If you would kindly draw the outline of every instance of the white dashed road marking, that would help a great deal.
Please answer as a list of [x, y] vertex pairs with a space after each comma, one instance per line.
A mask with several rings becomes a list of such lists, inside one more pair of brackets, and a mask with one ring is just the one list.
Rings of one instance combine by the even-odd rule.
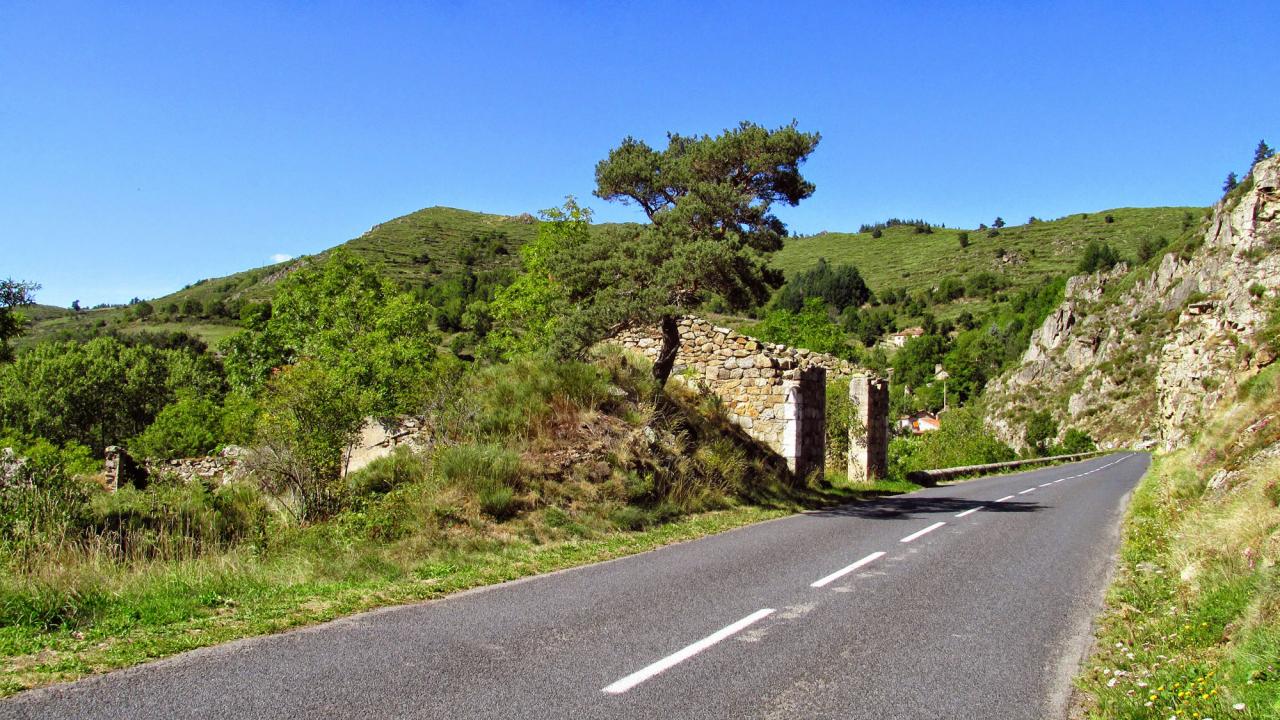
[[821, 579], [811, 584], [812, 588], [820, 588], [868, 564], [885, 555], [885, 552], [875, 552]]
[[904, 543], [908, 543], [924, 535], [945, 525], [945, 522], [937, 522], [930, 526], [907, 536], [901, 539], [900, 542]]
[[666, 670], [690, 658], [775, 612], [774, 608], [764, 608], [658, 661], [603, 688], [602, 692], [609, 694], [621, 694]]

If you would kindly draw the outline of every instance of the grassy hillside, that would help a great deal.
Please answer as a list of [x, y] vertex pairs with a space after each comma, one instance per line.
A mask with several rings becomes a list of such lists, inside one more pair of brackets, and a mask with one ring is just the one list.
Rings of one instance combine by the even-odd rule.
[[[774, 265], [790, 275], [810, 268], [822, 257], [834, 264], [853, 263], [874, 291], [929, 289], [945, 277], [963, 278], [981, 271], [994, 271], [1008, 280], [1014, 290], [1035, 286], [1054, 276], [1071, 273], [1088, 241], [1103, 240], [1128, 258], [1133, 256], [1143, 238], [1173, 241], [1201, 219], [1203, 208], [1123, 208], [1004, 228], [993, 238], [985, 231], [936, 228], [931, 234], [917, 234], [911, 226], [889, 227], [879, 239], [868, 233], [830, 233], [790, 239], [774, 259]], [[504, 216], [433, 206], [380, 224], [340, 246], [382, 266], [389, 276], [415, 287], [448, 277], [469, 267], [476, 272], [518, 268], [518, 247], [535, 236], [537, 221], [530, 215]], [[316, 258], [306, 256], [283, 263], [247, 270], [224, 277], [198, 280], [171, 295], [149, 300], [157, 313], [145, 323], [136, 319], [130, 308], [109, 308], [76, 313], [42, 305], [27, 314], [35, 321], [19, 347], [52, 338], [82, 336], [110, 328], [124, 333], [181, 329], [214, 344], [236, 330], [235, 307], [240, 303], [269, 299], [274, 284], [291, 270]], [[963, 299], [932, 310], [939, 317], [949, 317], [965, 308], [977, 312], [987, 309], [987, 301]], [[204, 308], [222, 304], [230, 315], [207, 313]], [[968, 232], [969, 246], [960, 247], [959, 233]], [[190, 305], [199, 305], [201, 312], [188, 312]]]
[[[985, 231], [935, 228], [931, 234], [918, 234], [912, 226], [889, 227], [877, 239], [870, 233], [829, 233], [789, 239], [772, 264], [790, 275], [813, 267], [821, 257], [832, 264], [855, 264], [874, 292], [895, 289], [919, 290], [934, 287], [944, 277], [962, 278], [983, 270], [1001, 274], [1015, 290], [1034, 286], [1056, 276], [1072, 273], [1086, 244], [1095, 239], [1109, 244], [1123, 256], [1132, 259], [1143, 239], [1174, 241], [1190, 227], [1197, 226], [1205, 209], [1184, 206], [1153, 208], [1123, 208], [1093, 213], [1075, 214], [1060, 219], [1002, 228], [994, 238]], [[969, 246], [961, 248], [959, 233], [968, 232]]]
[[[536, 220], [530, 216], [502, 216], [434, 206], [376, 225], [364, 234], [339, 246], [384, 267], [389, 276], [415, 286], [461, 271], [468, 264], [476, 271], [518, 267], [517, 248], [536, 234]], [[200, 279], [174, 293], [148, 301], [158, 311], [148, 322], [137, 321], [131, 308], [105, 308], [75, 314], [59, 308], [37, 306], [27, 313], [34, 322], [27, 335], [16, 343], [21, 348], [47, 339], [82, 336], [110, 328], [125, 333], [145, 331], [185, 331], [213, 344], [235, 331], [237, 324], [235, 317], [204, 316], [204, 307], [218, 303], [233, 309], [237, 303], [268, 300], [275, 284], [292, 269], [325, 255], [332, 250], [313, 256], [304, 256], [287, 262], [251, 269], [220, 278]], [[198, 314], [184, 310], [191, 301], [203, 308]], [[165, 313], [168, 306], [179, 308], [177, 313]]]

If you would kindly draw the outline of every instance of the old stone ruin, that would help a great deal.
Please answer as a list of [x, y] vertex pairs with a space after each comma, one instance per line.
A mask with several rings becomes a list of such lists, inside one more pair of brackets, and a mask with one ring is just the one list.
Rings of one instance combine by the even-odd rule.
[[[671, 378], [694, 389], [714, 393], [726, 406], [728, 419], [758, 443], [784, 458], [793, 474], [802, 477], [821, 476], [827, 463], [826, 440], [826, 386], [829, 377], [850, 377], [850, 398], [856, 409], [850, 433], [849, 478], [856, 481], [884, 477], [887, 464], [888, 422], [888, 383], [835, 356], [758, 340], [693, 316], [684, 316], [677, 321], [681, 340]], [[619, 333], [610, 342], [655, 360], [661, 347], [661, 334], [658, 328], [632, 328]]]
[[[145, 486], [150, 479], [168, 476], [185, 483], [196, 482], [229, 483], [241, 477], [244, 472], [243, 462], [247, 449], [232, 445], [211, 456], [155, 461], [140, 461], [132, 457], [121, 446], [106, 447], [104, 467], [104, 483], [111, 492], [124, 485]], [[378, 458], [391, 454], [400, 445], [418, 448], [419, 418], [404, 418], [390, 428], [374, 418], [368, 418], [356, 441], [346, 452], [343, 459], [343, 475], [356, 471]], [[0, 482], [4, 477], [4, 456], [0, 454]]]

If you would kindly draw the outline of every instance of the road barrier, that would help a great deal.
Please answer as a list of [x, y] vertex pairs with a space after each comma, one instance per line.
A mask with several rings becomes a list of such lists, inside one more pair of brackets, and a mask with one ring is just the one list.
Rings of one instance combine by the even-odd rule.
[[983, 473], [1028, 465], [1049, 463], [1063, 461], [1072, 461], [1114, 452], [1116, 450], [1100, 450], [1091, 452], [1026, 459], [996, 463], [917, 471], [908, 474], [907, 479], [921, 485], [932, 486], [943, 480], [979, 473]]

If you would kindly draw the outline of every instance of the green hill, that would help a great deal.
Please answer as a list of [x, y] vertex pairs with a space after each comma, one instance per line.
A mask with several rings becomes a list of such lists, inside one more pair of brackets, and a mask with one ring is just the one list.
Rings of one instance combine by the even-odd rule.
[[[789, 239], [772, 263], [789, 275], [812, 268], [821, 257], [833, 264], [854, 264], [875, 293], [891, 289], [919, 290], [934, 287], [945, 277], [963, 278], [982, 271], [999, 273], [1014, 290], [1034, 286], [1056, 276], [1073, 273], [1085, 246], [1094, 239], [1110, 244], [1125, 258], [1134, 258], [1143, 239], [1173, 241], [1197, 225], [1206, 210], [1193, 207], [1162, 207], [1154, 208], [1122, 208], [1093, 213], [1075, 214], [1060, 219], [1003, 227], [993, 238], [984, 230], [936, 228], [929, 234], [918, 233], [911, 225], [887, 227], [878, 239], [870, 233], [829, 232]], [[952, 304], [956, 312], [961, 306], [977, 310], [973, 301]], [[960, 233], [968, 232], [969, 246], [961, 248]]]
[[[912, 225], [888, 227], [878, 239], [870, 233], [826, 233], [789, 239], [773, 263], [789, 275], [810, 268], [822, 257], [832, 264], [854, 263], [874, 291], [928, 289], [947, 277], [964, 278], [981, 271], [997, 272], [1016, 290], [1072, 271], [1090, 240], [1104, 240], [1126, 257], [1133, 257], [1142, 239], [1173, 241], [1199, 222], [1203, 208], [1124, 208], [1002, 228], [994, 238], [985, 231], [935, 228], [928, 234], [917, 233]], [[535, 235], [537, 222], [531, 215], [505, 216], [434, 206], [378, 224], [364, 234], [339, 246], [382, 266], [389, 276], [417, 288], [451, 277], [469, 268], [477, 274], [518, 268], [517, 248]], [[139, 321], [132, 307], [104, 308], [78, 313], [42, 305], [28, 311], [34, 325], [18, 345], [29, 345], [46, 339], [80, 337], [112, 329], [124, 333], [172, 331], [190, 332], [213, 345], [236, 330], [238, 305], [270, 298], [275, 283], [293, 269], [332, 251], [219, 277], [199, 280], [174, 293], [148, 301], [155, 311], [147, 321]], [[933, 310], [941, 318], [965, 309], [985, 310], [986, 300], [962, 299]], [[969, 246], [960, 247], [959, 233], [968, 232]]]
[[[364, 234], [339, 246], [383, 267], [389, 276], [413, 286], [421, 286], [469, 267], [478, 272], [518, 268], [517, 248], [534, 236], [537, 222], [531, 215], [503, 216], [434, 206], [378, 224]], [[222, 277], [198, 280], [174, 293], [148, 301], [156, 312], [147, 322], [138, 321], [132, 308], [124, 307], [90, 310], [77, 314], [58, 308], [38, 306], [27, 313], [34, 322], [28, 333], [16, 343], [20, 347], [49, 339], [81, 337], [109, 329], [127, 333], [142, 332], [185, 331], [213, 345], [238, 329], [234, 308], [240, 303], [266, 300], [271, 296], [274, 284], [291, 270], [327, 254], [330, 250], [315, 256], [307, 256]], [[199, 312], [187, 311], [199, 305]]]

